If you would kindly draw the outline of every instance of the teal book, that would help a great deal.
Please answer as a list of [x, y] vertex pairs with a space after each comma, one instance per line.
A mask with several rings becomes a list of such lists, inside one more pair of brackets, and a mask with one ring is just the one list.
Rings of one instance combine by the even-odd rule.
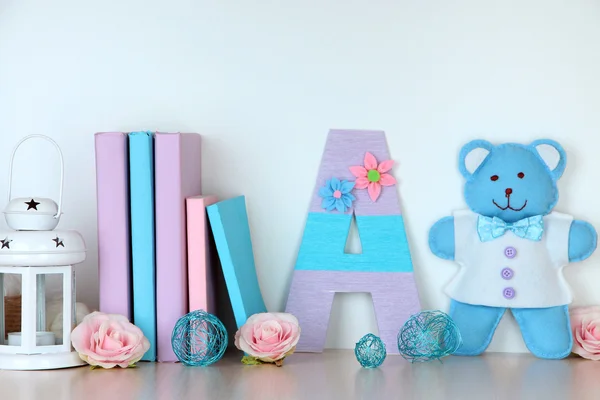
[[222, 268], [224, 278], [238, 329], [245, 323], [248, 318], [254, 314], [267, 312], [256, 273], [253, 250], [244, 195], [233, 198], [218, 202], [206, 208], [215, 243]]
[[157, 324], [156, 319], [156, 271], [155, 248], [154, 177], [154, 135], [150, 132], [130, 132], [129, 137], [130, 208], [131, 228], [131, 243], [133, 290], [133, 323], [140, 328], [150, 343], [150, 347], [143, 357], [143, 361], [156, 361], [157, 354], [156, 337]]

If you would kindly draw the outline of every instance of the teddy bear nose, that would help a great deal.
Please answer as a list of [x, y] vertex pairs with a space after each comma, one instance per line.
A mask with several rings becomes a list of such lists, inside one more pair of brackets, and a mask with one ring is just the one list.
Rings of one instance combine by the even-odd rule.
[[512, 188], [509, 188], [505, 189], [506, 196], [507, 195], [513, 194], [511, 193], [513, 192]]

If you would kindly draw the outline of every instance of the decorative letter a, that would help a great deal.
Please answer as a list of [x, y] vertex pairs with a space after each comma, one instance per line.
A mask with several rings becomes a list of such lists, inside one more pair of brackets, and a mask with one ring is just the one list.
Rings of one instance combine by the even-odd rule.
[[[372, 295], [379, 332], [389, 354], [398, 354], [397, 337], [399, 330], [410, 316], [421, 311], [397, 189], [384, 131], [353, 131], [331, 130], [328, 136], [311, 202], [287, 303], [286, 312], [294, 314], [299, 320], [302, 332], [297, 348], [297, 352], [321, 352], [324, 347], [333, 299], [336, 292], [368, 292]], [[362, 247], [362, 254], [347, 254], [344, 250], [353, 214], [355, 216]]]

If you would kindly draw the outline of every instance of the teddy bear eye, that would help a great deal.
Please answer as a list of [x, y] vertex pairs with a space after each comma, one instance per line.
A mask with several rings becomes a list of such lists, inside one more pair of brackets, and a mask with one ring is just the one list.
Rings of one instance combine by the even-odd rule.
[[518, 174], [518, 178], [523, 179], [525, 175], [523, 172], [519, 172]]
[[493, 181], [497, 181], [499, 179], [498, 175], [494, 175], [489, 178]]

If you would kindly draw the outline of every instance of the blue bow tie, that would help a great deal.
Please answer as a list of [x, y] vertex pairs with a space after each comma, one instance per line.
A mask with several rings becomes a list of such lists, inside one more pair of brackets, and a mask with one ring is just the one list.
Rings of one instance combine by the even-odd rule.
[[517, 221], [513, 223], [507, 223], [501, 219], [496, 217], [491, 218], [484, 216], [479, 216], [477, 224], [477, 228], [480, 240], [483, 242], [489, 241], [502, 236], [508, 230], [512, 231], [517, 236], [531, 240], [538, 241], [542, 238], [544, 228], [543, 225], [543, 218], [541, 215], [537, 215]]

